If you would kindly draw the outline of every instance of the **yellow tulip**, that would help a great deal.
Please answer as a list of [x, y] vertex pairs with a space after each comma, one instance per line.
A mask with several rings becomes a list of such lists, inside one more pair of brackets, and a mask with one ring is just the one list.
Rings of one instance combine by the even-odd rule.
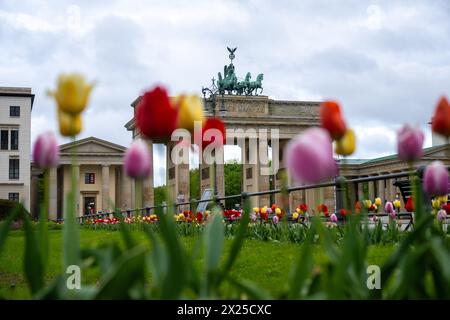
[[295, 211], [292, 215], [292, 218], [295, 220], [297, 220], [299, 216], [300, 215], [296, 212]]
[[59, 109], [63, 111], [68, 114], [76, 115], [82, 112], [86, 107], [93, 84], [86, 83], [84, 77], [80, 74], [74, 73], [72, 74], [61, 74], [58, 79], [57, 90], [55, 91], [50, 91], [49, 94], [54, 97], [57, 103]]
[[448, 195], [446, 195], [438, 197], [439, 201], [442, 203], [447, 203], [448, 201]]
[[261, 213], [263, 214], [267, 213], [267, 206], [263, 206], [265, 207], [261, 208]]
[[300, 209], [301, 208], [296, 208], [296, 213], [302, 214], [300, 213], [302, 213]]
[[338, 154], [345, 156], [351, 155], [355, 151], [356, 145], [355, 132], [351, 129], [347, 129], [344, 135], [341, 139], [336, 142], [335, 152]]
[[253, 210], [255, 213], [259, 213], [259, 208], [258, 207], [254, 207]]
[[276, 208], [275, 211], [275, 212], [277, 215], [281, 214], [281, 209], [280, 208]]
[[364, 200], [364, 204], [366, 208], [370, 208], [372, 205], [372, 201], [370, 200]]
[[377, 207], [381, 205], [382, 203], [382, 202], [381, 198], [377, 197], [374, 202]]
[[64, 136], [74, 136], [81, 132], [82, 126], [81, 114], [74, 115], [68, 114], [60, 110], [58, 110], [58, 116], [60, 128], [60, 133]]
[[441, 205], [441, 203], [440, 199], [436, 198], [438, 199], [433, 199], [432, 202], [432, 208], [435, 209], [440, 209]]
[[400, 200], [395, 200], [394, 199], [393, 204], [397, 209], [401, 207], [401, 203]]
[[197, 95], [184, 95], [173, 98], [172, 103], [179, 108], [178, 128], [183, 128], [191, 132], [195, 131], [194, 130], [194, 122], [198, 121], [202, 122], [204, 117], [203, 108], [203, 103]]

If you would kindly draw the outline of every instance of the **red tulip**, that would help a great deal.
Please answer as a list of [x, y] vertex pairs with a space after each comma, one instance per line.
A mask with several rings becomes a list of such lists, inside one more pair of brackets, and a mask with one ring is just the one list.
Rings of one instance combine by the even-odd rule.
[[406, 204], [405, 205], [405, 209], [409, 212], [413, 212], [414, 210], [414, 205], [412, 196], [411, 195], [408, 199]]
[[328, 207], [324, 204], [322, 204], [318, 206], [318, 211], [324, 213], [324, 215], [328, 217], [329, 216], [329, 212]]
[[136, 113], [135, 117], [136, 121], [136, 125], [143, 135], [157, 143], [161, 143], [169, 141], [173, 131], [177, 128], [178, 114], [178, 110], [172, 107], [166, 90], [161, 87], [157, 87], [152, 90], [145, 92], [136, 108]]
[[[209, 145], [213, 143], [217, 146], [221, 141], [222, 146], [226, 144], [226, 132], [224, 123], [220, 119], [216, 118], [208, 118], [203, 126], [202, 131], [202, 151]], [[216, 138], [217, 140], [219, 142], [216, 142]], [[214, 129], [216, 130], [209, 130]]]
[[440, 134], [446, 137], [450, 137], [450, 105], [446, 97], [444, 96], [440, 98], [440, 99], [436, 107], [434, 115], [432, 119], [432, 131], [436, 133]]
[[308, 206], [305, 204], [301, 204], [299, 207], [302, 212], [307, 212], [308, 210]]
[[450, 214], [450, 204], [446, 204], [442, 206], [442, 209], [446, 211], [449, 216]]
[[325, 101], [320, 104], [320, 112], [321, 126], [329, 132], [331, 137], [335, 140], [339, 140], [343, 137], [347, 130], [346, 125], [342, 117], [340, 107], [338, 103], [334, 101]]
[[355, 213], [359, 214], [361, 211], [361, 205], [359, 201], [357, 201], [355, 207]]
[[197, 212], [196, 219], [198, 223], [202, 223], [201, 222], [203, 219], [203, 214], [201, 212]]

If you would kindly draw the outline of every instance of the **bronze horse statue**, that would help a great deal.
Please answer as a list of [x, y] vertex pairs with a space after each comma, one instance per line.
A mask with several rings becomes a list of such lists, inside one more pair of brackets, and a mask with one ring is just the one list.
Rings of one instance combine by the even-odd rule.
[[258, 95], [258, 89], [261, 89], [260, 94], [263, 92], [262, 83], [263, 78], [264, 78], [262, 72], [260, 75], [259, 73], [255, 81], [250, 82], [250, 80], [247, 84], [247, 87], [245, 92], [247, 96], [248, 95], [251, 95], [253, 91], [255, 91], [255, 95]]

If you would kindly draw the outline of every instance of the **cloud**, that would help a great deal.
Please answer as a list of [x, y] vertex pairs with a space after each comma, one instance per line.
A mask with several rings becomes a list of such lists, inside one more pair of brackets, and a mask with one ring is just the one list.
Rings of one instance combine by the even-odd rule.
[[[237, 75], [243, 77], [249, 70], [253, 75], [264, 73], [264, 93], [275, 99], [309, 100], [336, 99], [341, 102], [348, 122], [358, 133], [357, 157], [370, 158], [395, 152], [395, 132], [402, 123], [407, 122], [420, 125], [427, 133], [426, 145], [431, 144], [428, 123], [438, 96], [449, 93], [450, 83], [450, 4], [446, 1], [420, 2], [379, 0], [371, 2], [353, 0], [339, 1], [288, 1], [281, 5], [276, 1], [188, 1], [111, 1], [107, 4], [85, 0], [75, 2], [64, 0], [50, 4], [35, 0], [20, 1], [4, 0], [0, 2], [0, 83], [4, 86], [31, 86], [36, 94], [32, 117], [32, 141], [40, 131], [57, 128], [54, 102], [45, 95], [45, 90], [54, 87], [58, 72], [80, 71], [97, 83], [84, 122], [83, 136], [93, 135], [127, 146], [131, 140], [131, 134], [123, 126], [132, 116], [131, 102], [144, 90], [158, 83], [168, 85], [171, 94], [186, 92], [199, 93], [202, 86], [210, 84], [210, 80], [229, 61], [226, 46], [238, 46], [235, 62]], [[164, 181], [164, 148], [155, 146], [155, 184]]]

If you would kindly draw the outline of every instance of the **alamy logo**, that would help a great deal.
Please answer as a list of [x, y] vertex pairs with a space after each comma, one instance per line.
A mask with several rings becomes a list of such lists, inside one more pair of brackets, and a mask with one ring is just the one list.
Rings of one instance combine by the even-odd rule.
[[77, 265], [71, 265], [67, 267], [66, 272], [69, 275], [66, 281], [66, 285], [67, 289], [72, 290], [77, 290], [81, 289], [81, 270], [79, 266]]
[[369, 265], [367, 268], [366, 272], [368, 276], [366, 283], [368, 289], [371, 290], [377, 289], [377, 290], [381, 289], [381, 271], [379, 266], [377, 265]]
[[[240, 129], [226, 129], [226, 145], [238, 145], [244, 152], [241, 160], [242, 164], [259, 165], [260, 175], [272, 175], [278, 172], [280, 163], [279, 154], [279, 143], [280, 135], [278, 129], [271, 129], [269, 133], [267, 129], [261, 129], [247, 128], [246, 130]], [[211, 142], [203, 149], [199, 147], [199, 160], [200, 164], [204, 163], [210, 165], [215, 162], [218, 164], [224, 164], [224, 154], [222, 142], [224, 137], [220, 131], [216, 129], [209, 129], [202, 133], [201, 121], [194, 121], [194, 144], [201, 146], [203, 142]], [[185, 164], [189, 164], [189, 151], [191, 147], [192, 139], [191, 133], [185, 129], [177, 129], [172, 133], [171, 140], [178, 143], [171, 149], [171, 161], [176, 165]], [[268, 150], [269, 144], [272, 150], [272, 157], [271, 162], [268, 156]]]

